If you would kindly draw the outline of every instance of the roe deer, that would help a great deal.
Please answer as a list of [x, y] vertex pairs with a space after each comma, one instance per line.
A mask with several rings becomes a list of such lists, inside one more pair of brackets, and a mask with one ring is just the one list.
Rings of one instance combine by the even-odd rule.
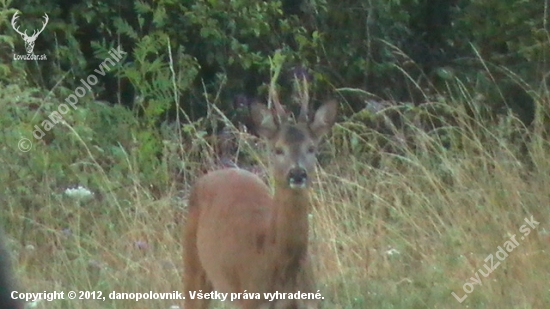
[[4, 243], [4, 234], [2, 229], [0, 226], [0, 309], [23, 309], [23, 301], [12, 299], [11, 295], [15, 288], [15, 282], [12, 272], [10, 260], [10, 255]]
[[[306, 307], [306, 301], [280, 300], [270, 301], [264, 297], [264, 293], [294, 293], [299, 292], [316, 293], [308, 257], [308, 214], [310, 207], [309, 187], [316, 164], [316, 149], [321, 137], [331, 129], [335, 121], [338, 105], [336, 101], [328, 101], [316, 111], [312, 121], [308, 120], [307, 100], [302, 103], [300, 115], [296, 123], [291, 123], [280, 103], [275, 99], [273, 111], [258, 102], [251, 107], [252, 118], [258, 129], [259, 135], [267, 141], [274, 183], [274, 195], [260, 178], [251, 172], [234, 168], [215, 171], [201, 177], [191, 190], [184, 239], [184, 290], [186, 299], [184, 309], [208, 309], [209, 299], [191, 299], [189, 292], [209, 293], [215, 291], [223, 293], [259, 293], [260, 299], [243, 299], [242, 295], [235, 303], [242, 309], [270, 308], [293, 309]], [[317, 308], [317, 300], [308, 304]]]

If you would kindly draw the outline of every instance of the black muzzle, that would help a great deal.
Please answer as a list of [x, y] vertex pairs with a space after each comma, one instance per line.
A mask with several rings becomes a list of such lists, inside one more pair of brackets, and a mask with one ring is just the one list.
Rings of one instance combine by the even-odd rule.
[[288, 183], [291, 188], [304, 188], [307, 184], [307, 178], [308, 176], [306, 170], [302, 168], [294, 168], [289, 171], [288, 178]]

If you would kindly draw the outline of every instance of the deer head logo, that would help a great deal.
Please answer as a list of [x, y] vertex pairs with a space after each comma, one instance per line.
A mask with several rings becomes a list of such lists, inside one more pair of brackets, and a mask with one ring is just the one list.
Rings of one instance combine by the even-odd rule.
[[38, 31], [34, 30], [32, 35], [30, 36], [26, 34], [27, 30], [24, 32], [19, 31], [19, 27], [17, 26], [16, 25], [16, 21], [19, 16], [18, 15], [19, 12], [16, 12], [13, 16], [11, 22], [11, 24], [14, 30], [21, 35], [25, 43], [25, 48], [28, 54], [32, 54], [35, 45], [35, 41], [40, 33], [43, 31], [46, 26], [48, 22], [49, 18], [47, 14], [44, 14], [44, 18], [45, 20], [43, 23], [42, 29]]

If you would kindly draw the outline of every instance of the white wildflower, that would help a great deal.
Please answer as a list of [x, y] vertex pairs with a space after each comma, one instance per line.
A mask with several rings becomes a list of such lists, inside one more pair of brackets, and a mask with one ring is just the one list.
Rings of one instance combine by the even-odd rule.
[[79, 200], [83, 200], [92, 198], [94, 194], [94, 193], [90, 191], [90, 190], [79, 185], [78, 187], [74, 188], [67, 188], [64, 192], [65, 195], [72, 198]]
[[399, 253], [401, 252], [396, 249], [392, 248], [390, 249], [385, 252], [387, 256], [388, 255], [389, 256], [401, 254]]

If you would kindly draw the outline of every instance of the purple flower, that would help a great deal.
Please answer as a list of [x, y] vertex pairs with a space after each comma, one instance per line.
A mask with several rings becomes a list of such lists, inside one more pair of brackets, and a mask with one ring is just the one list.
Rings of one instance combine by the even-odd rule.
[[67, 237], [72, 236], [72, 232], [70, 228], [63, 228], [61, 231], [62, 234]]
[[149, 246], [147, 242], [140, 240], [136, 241], [134, 242], [136, 243], [134, 243], [137, 248], [141, 250], [147, 250]]

